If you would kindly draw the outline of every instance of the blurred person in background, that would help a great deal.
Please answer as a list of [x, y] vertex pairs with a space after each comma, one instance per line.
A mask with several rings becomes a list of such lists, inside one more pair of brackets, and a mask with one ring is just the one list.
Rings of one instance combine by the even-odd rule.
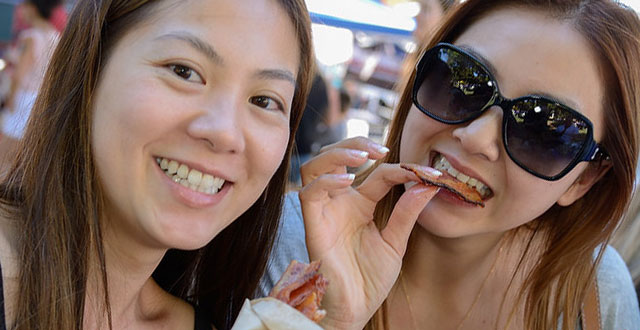
[[322, 143], [326, 145], [337, 142], [347, 137], [347, 128], [346, 123], [349, 110], [351, 106], [352, 97], [344, 86], [338, 89], [333, 89], [334, 93], [329, 95], [333, 94], [338, 103], [331, 107], [333, 114], [331, 118], [330, 123], [332, 138], [328, 143]]
[[346, 116], [351, 104], [351, 98], [345, 88], [336, 88], [323, 77], [320, 73], [316, 73], [308, 99], [306, 107], [301, 120], [299, 128], [296, 134], [296, 147], [292, 156], [290, 175], [290, 182], [295, 185], [300, 185], [300, 174], [299, 170], [300, 166], [317, 154], [323, 146], [329, 145], [339, 141], [346, 137]]
[[317, 71], [313, 77], [312, 85], [298, 129], [295, 136], [295, 144], [291, 162], [291, 167], [289, 173], [289, 182], [295, 185], [300, 185], [300, 166], [310, 159], [314, 155], [319, 151], [322, 146], [321, 141], [322, 136], [328, 133], [328, 128], [327, 121], [329, 110], [329, 87], [324, 77]]
[[319, 135], [317, 143], [322, 147], [335, 143], [345, 138], [347, 134], [346, 118], [351, 104], [351, 97], [344, 87], [336, 88], [330, 84], [328, 85], [329, 105], [327, 109], [326, 127], [326, 133]]
[[[12, 32], [16, 37], [21, 32], [31, 27], [31, 24], [28, 19], [25, 15], [30, 15], [24, 11], [28, 11], [25, 5], [29, 0], [25, 0], [25, 1], [17, 5], [14, 10], [13, 18]], [[62, 0], [51, 10], [51, 14], [48, 19], [52, 26], [61, 33], [66, 25], [68, 13]]]
[[[10, 88], [5, 100], [3, 109], [0, 115], [0, 121], [2, 137], [0, 137], [0, 160], [12, 159], [17, 142], [21, 139], [32, 108], [41, 85], [52, 54], [61, 34], [51, 23], [50, 19], [54, 9], [60, 5], [61, 0], [27, 0], [21, 6], [21, 16], [28, 27], [18, 33], [16, 45], [10, 52], [7, 59], [10, 64]], [[4, 160], [0, 164], [6, 164]], [[0, 165], [0, 171], [4, 166]]]

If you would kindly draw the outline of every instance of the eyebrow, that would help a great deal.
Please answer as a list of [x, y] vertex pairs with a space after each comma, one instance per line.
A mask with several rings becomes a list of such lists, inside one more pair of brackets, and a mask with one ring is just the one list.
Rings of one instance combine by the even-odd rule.
[[178, 31], [174, 32], [171, 32], [158, 37], [154, 40], [162, 40], [171, 39], [180, 40], [186, 42], [213, 62], [220, 65], [224, 65], [223, 58], [215, 51], [213, 47], [203, 40], [192, 34], [188, 32], [182, 31]]
[[287, 70], [277, 69], [268, 69], [264, 70], [260, 70], [254, 75], [260, 79], [269, 80], [281, 80], [289, 82], [295, 86], [296, 84], [296, 80], [294, 76], [291, 72]]
[[[169, 39], [180, 40], [186, 42], [213, 62], [219, 65], [224, 65], [224, 61], [221, 55], [216, 52], [212, 46], [205, 41], [190, 33], [185, 31], [177, 31], [165, 34], [155, 39], [156, 40], [164, 40]], [[266, 69], [264, 70], [259, 70], [255, 75], [257, 78], [267, 80], [283, 80], [289, 82], [295, 86], [296, 84], [296, 80], [293, 74], [289, 70], [275, 69]]]

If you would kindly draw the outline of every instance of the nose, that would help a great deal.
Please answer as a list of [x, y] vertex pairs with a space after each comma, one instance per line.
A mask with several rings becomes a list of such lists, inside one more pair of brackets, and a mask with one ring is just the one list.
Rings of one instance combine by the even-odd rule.
[[501, 135], [502, 109], [497, 106], [493, 106], [485, 111], [477, 118], [454, 129], [453, 136], [460, 141], [462, 145], [469, 153], [481, 156], [490, 161], [496, 161], [500, 155]]
[[213, 100], [209, 99], [206, 105], [201, 105], [197, 115], [188, 125], [188, 134], [195, 139], [201, 141], [214, 152], [223, 153], [239, 153], [245, 150], [245, 140], [242, 122], [243, 111], [241, 102], [236, 102], [228, 96]]

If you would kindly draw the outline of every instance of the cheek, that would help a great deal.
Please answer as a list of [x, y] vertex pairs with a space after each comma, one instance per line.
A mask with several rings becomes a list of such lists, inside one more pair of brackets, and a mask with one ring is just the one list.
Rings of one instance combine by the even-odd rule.
[[519, 225], [534, 220], [551, 208], [566, 191], [570, 188], [571, 184], [575, 178], [571, 177], [566, 177], [558, 181], [547, 181], [535, 177], [525, 172], [516, 165], [511, 163], [507, 167], [507, 189], [502, 191], [503, 199], [502, 208], [505, 214], [503, 214], [504, 218], [511, 218]]
[[410, 133], [412, 131], [408, 120], [404, 125], [402, 130], [400, 143], [399, 162], [411, 162], [412, 157], [411, 156], [416, 144], [414, 140], [415, 136]]
[[280, 125], [276, 127], [264, 128], [257, 131], [257, 133], [252, 135], [252, 142], [253, 156], [251, 160], [251, 167], [254, 172], [260, 174], [261, 178], [265, 183], [269, 181], [282, 162], [286, 151], [289, 138], [289, 127], [287, 121], [286, 125]]
[[403, 127], [401, 135], [400, 152], [400, 161], [413, 162], [417, 161], [426, 155], [428, 155], [430, 142], [433, 137], [445, 128], [449, 127], [448, 125], [442, 124], [428, 117], [418, 110], [414, 108], [412, 108], [409, 113]]
[[132, 96], [130, 92], [122, 92], [120, 97], [112, 98], [105, 94], [99, 96], [93, 108], [92, 141], [97, 160], [108, 162], [122, 158], [128, 153], [129, 157], [135, 155], [128, 152], [135, 143], [140, 143], [144, 136], [152, 133], [160, 127], [164, 117], [154, 111], [147, 100], [142, 100], [140, 96], [146, 93], [138, 89]]

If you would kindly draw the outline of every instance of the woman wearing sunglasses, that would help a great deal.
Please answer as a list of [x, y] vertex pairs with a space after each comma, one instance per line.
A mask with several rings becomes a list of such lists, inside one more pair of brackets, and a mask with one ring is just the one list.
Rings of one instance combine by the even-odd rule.
[[[334, 324], [371, 329], [580, 329], [583, 321], [589, 329], [640, 329], [640, 316], [629, 273], [617, 253], [606, 245], [624, 213], [632, 191], [638, 154], [637, 138], [640, 78], [640, 23], [635, 12], [612, 1], [530, 1], [468, 0], [454, 10], [424, 49], [401, 96], [386, 144], [390, 152], [383, 158], [372, 143], [362, 139], [346, 140], [330, 147], [302, 169], [304, 188], [299, 194], [307, 233], [306, 240], [310, 257], [331, 264], [346, 264], [338, 274], [333, 267], [326, 270], [330, 278], [344, 286], [329, 286], [326, 306]], [[484, 208], [464, 202], [443, 188], [431, 200], [429, 191], [416, 191], [418, 184], [396, 185], [383, 198], [382, 187], [375, 195], [341, 178], [347, 166], [359, 166], [366, 161], [364, 156], [380, 161], [355, 181], [365, 183], [381, 171], [397, 171], [399, 163], [416, 163], [433, 173], [435, 169], [475, 189], [483, 197]], [[284, 227], [295, 228], [296, 212], [288, 212]], [[406, 195], [418, 193], [422, 198], [406, 204]], [[340, 253], [345, 245], [351, 247], [351, 253]], [[337, 305], [337, 301], [360, 303]]]

